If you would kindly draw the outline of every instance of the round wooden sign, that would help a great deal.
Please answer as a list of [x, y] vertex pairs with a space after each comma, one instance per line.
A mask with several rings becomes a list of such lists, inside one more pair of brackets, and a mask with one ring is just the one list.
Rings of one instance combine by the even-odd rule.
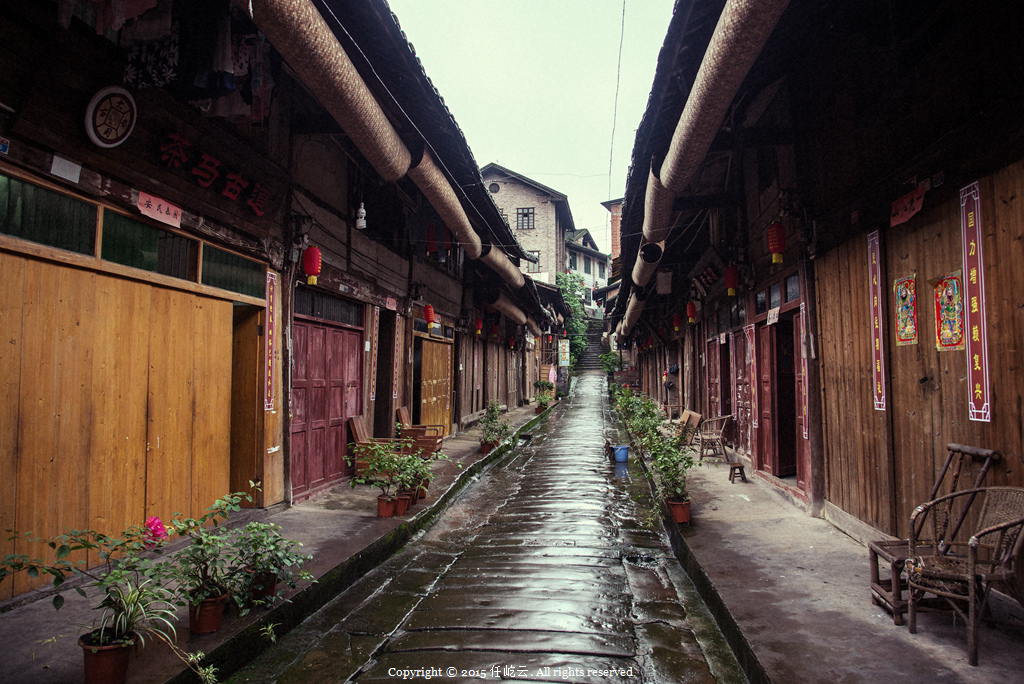
[[137, 109], [135, 101], [126, 89], [116, 86], [109, 86], [98, 91], [89, 103], [85, 117], [86, 132], [91, 141], [98, 146], [105, 148], [113, 148], [124, 142], [132, 132], [137, 119]]

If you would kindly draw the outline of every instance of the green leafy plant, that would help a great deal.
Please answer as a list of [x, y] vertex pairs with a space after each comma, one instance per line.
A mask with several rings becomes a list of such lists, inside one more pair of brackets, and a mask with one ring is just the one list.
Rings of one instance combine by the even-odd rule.
[[553, 399], [552, 394], [547, 391], [540, 391], [536, 396], [537, 401], [538, 405], [542, 410], [547, 408], [547, 407]]
[[605, 352], [598, 357], [604, 371], [609, 374], [619, 370], [621, 370], [621, 360], [618, 353], [614, 352]]
[[243, 528], [236, 541], [238, 552], [238, 562], [244, 571], [244, 577], [249, 583], [247, 599], [259, 594], [258, 604], [268, 604], [281, 597], [281, 592], [268, 595], [266, 584], [281, 584], [295, 589], [300, 581], [316, 581], [310, 572], [302, 571], [303, 566], [312, 560], [312, 556], [300, 552], [302, 544], [297, 541], [285, 539], [281, 533], [281, 528], [278, 524], [255, 521], [251, 521]]
[[545, 391], [551, 393], [553, 392], [555, 388], [554, 383], [547, 380], [538, 380], [533, 383], [535, 389], [539, 391]]
[[501, 409], [498, 400], [492, 400], [487, 406], [484, 414], [479, 421], [483, 431], [482, 442], [497, 444], [507, 439], [511, 431], [511, 425], [509, 421], [501, 418]]
[[170, 561], [159, 566], [156, 572], [163, 581], [175, 584], [178, 605], [200, 605], [204, 600], [228, 595], [240, 603], [245, 599], [239, 576], [241, 569], [238, 550], [233, 534], [219, 527], [219, 522], [226, 521], [230, 513], [240, 510], [242, 501], [252, 501], [252, 496], [244, 492], [234, 492], [218, 499], [198, 518], [186, 518], [177, 512], [168, 526], [170, 534], [190, 539], [190, 543], [175, 553]]
[[[366, 464], [350, 482], [353, 488], [359, 484], [371, 484], [377, 486], [384, 498], [390, 499], [394, 498], [403, 464], [403, 459], [411, 448], [411, 440], [396, 440], [394, 441], [372, 441], [361, 445], [350, 444], [349, 454], [357, 455], [359, 459], [365, 459]], [[354, 456], [345, 456], [350, 466], [354, 463]]]

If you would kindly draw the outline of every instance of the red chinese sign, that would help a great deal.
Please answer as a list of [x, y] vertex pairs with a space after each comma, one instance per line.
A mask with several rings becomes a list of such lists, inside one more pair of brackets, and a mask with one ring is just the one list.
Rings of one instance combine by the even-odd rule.
[[257, 216], [264, 216], [270, 197], [270, 191], [260, 183], [246, 178], [236, 170], [224, 168], [220, 159], [205, 152], [198, 151], [198, 160], [193, 156], [192, 143], [182, 136], [171, 133], [159, 149], [161, 163], [167, 168], [187, 168], [194, 181], [203, 188], [219, 192], [220, 196], [232, 202], [243, 200], [248, 209]]
[[907, 221], [922, 208], [926, 188], [923, 183], [914, 190], [893, 202], [891, 208], [890, 227], [898, 225]]
[[986, 422], [991, 422], [991, 407], [989, 383], [989, 366], [987, 352], [987, 339], [986, 316], [979, 187], [976, 182], [960, 190], [964, 279], [963, 283], [965, 299], [966, 347], [968, 367], [970, 420]]
[[165, 200], [142, 191], [140, 191], [138, 199], [137, 206], [141, 214], [147, 217], [161, 222], [176, 228], [180, 228], [182, 210], [178, 207]]
[[275, 307], [277, 276], [275, 272], [267, 271], [266, 298], [267, 305], [265, 339], [265, 410], [270, 411], [274, 409], [275, 392], [274, 359], [276, 351], [275, 340], [276, 316], [276, 305]]
[[882, 276], [880, 258], [880, 239], [878, 230], [868, 234], [869, 293], [871, 301], [872, 352], [874, 410], [886, 411], [885, 376], [884, 353], [883, 301]]

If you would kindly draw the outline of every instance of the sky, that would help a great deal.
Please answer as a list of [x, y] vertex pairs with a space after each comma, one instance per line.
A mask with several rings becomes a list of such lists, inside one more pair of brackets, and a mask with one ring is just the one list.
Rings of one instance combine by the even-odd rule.
[[659, 52], [666, 34], [675, 0], [387, 0], [425, 70], [463, 132], [479, 166], [495, 163], [567, 195], [576, 228], [590, 230], [601, 251], [610, 252], [609, 212], [599, 203], [623, 197], [635, 134], [647, 104]]

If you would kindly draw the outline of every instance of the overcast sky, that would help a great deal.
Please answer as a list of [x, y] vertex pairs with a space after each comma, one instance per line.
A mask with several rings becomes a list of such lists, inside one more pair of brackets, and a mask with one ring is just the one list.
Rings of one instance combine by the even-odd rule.
[[[599, 203], [623, 196], [635, 133], [643, 114], [654, 77], [658, 53], [665, 38], [674, 0], [625, 0], [625, 33], [621, 0], [387, 0], [406, 35], [467, 140], [478, 164], [497, 163], [567, 195], [577, 229], [589, 229], [603, 252], [610, 252], [607, 210]], [[620, 35], [623, 41], [616, 116], [615, 101]], [[614, 150], [612, 144], [613, 118], [615, 122]]]

